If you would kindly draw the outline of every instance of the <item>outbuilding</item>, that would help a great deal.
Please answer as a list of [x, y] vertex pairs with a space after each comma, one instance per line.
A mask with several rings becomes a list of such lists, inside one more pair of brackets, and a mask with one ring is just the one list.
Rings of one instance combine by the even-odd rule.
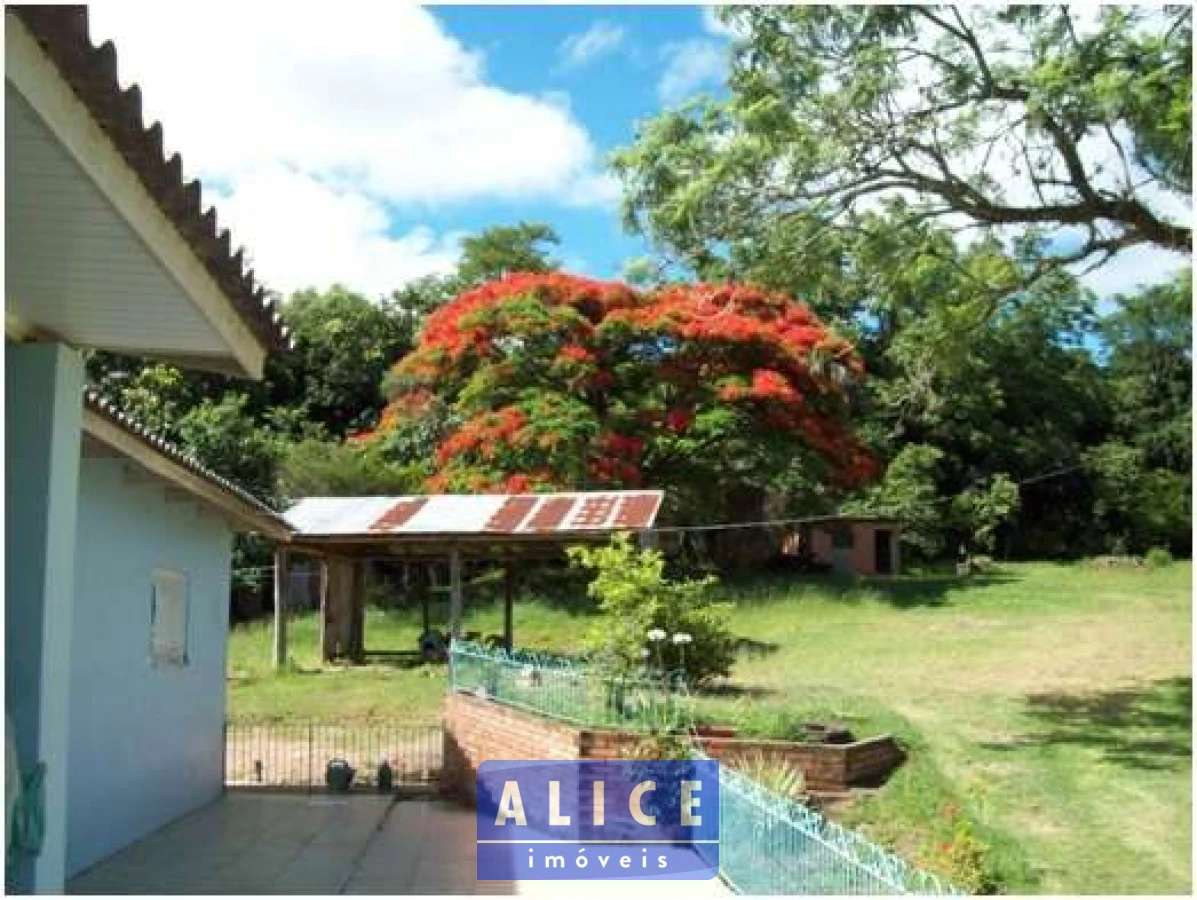
[[838, 515], [806, 520], [786, 536], [782, 546], [783, 555], [805, 557], [838, 573], [866, 576], [895, 576], [900, 574], [900, 522], [893, 518], [869, 516]]

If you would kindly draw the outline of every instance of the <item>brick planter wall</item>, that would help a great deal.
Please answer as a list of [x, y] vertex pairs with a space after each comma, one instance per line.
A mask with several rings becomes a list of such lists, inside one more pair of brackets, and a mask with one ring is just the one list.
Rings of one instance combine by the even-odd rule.
[[[446, 699], [444, 717], [444, 758], [441, 789], [471, 803], [474, 798], [477, 764], [488, 759], [614, 759], [644, 738], [640, 735], [612, 730], [585, 729], [561, 723], [493, 701], [455, 692]], [[706, 754], [724, 761], [757, 754], [784, 759], [804, 773], [807, 789], [818, 792], [842, 792], [851, 787], [878, 783], [904, 761], [904, 754], [892, 737], [882, 736], [840, 745], [712, 737], [698, 739]]]
[[579, 759], [579, 731], [574, 727], [495, 702], [459, 693], [451, 693], [446, 700], [443, 721], [444, 747], [441, 782], [443, 791], [473, 803], [476, 786], [476, 770], [479, 763], [489, 759]]

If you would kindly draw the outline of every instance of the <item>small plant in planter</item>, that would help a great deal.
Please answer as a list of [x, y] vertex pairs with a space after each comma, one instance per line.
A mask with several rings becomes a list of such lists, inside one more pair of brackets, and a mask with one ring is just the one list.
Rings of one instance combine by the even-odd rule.
[[739, 757], [730, 762], [731, 766], [746, 776], [772, 792], [788, 799], [808, 804], [810, 798], [805, 789], [805, 777], [803, 771], [787, 759], [767, 755], [760, 751]]

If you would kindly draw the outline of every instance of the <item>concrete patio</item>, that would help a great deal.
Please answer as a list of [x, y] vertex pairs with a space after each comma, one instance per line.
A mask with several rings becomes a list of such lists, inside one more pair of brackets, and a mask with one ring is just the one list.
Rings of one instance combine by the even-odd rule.
[[[231, 792], [218, 801], [171, 824], [75, 877], [67, 886], [70, 894], [491, 894], [549, 897], [609, 897], [613, 886], [599, 882], [476, 882], [475, 818], [472, 810], [429, 798], [399, 800], [365, 795], [341, 797]], [[672, 882], [629, 881], [617, 885], [621, 897], [711, 897], [731, 894], [720, 881]]]

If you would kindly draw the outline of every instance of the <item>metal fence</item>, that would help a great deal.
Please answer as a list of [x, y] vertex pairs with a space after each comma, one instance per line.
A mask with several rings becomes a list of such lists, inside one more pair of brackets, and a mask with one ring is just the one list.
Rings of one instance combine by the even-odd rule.
[[959, 894], [953, 886], [934, 875], [918, 869], [852, 831], [834, 823], [800, 802], [778, 795], [732, 768], [720, 767], [720, 874], [737, 892], [755, 895], [781, 894], [828, 895]]
[[630, 730], [668, 729], [681, 726], [690, 721], [684, 679], [663, 676], [610, 674], [597, 669], [586, 662], [548, 655], [517, 651], [512, 652], [459, 640], [452, 643], [450, 654], [450, 689], [498, 701], [549, 717], [588, 727], [617, 727]]
[[[822, 895], [960, 894], [950, 883], [916, 868], [858, 834], [835, 823], [800, 802], [778, 795], [732, 767], [720, 766], [720, 875], [735, 891], [748, 894]], [[583, 726], [640, 729], [653, 726], [692, 731], [693, 716], [684, 681], [672, 678], [609, 676], [580, 661], [529, 653], [510, 653], [456, 640], [450, 648], [450, 687], [516, 706], [536, 713]], [[691, 753], [704, 757], [695, 740]]]
[[327, 789], [326, 773], [330, 762], [341, 759], [354, 769], [352, 789], [377, 791], [380, 765], [385, 760], [391, 771], [395, 790], [436, 785], [442, 766], [443, 741], [441, 725], [383, 724], [347, 725], [310, 722], [298, 724], [254, 724], [228, 723], [225, 728], [225, 785], [232, 787]]

